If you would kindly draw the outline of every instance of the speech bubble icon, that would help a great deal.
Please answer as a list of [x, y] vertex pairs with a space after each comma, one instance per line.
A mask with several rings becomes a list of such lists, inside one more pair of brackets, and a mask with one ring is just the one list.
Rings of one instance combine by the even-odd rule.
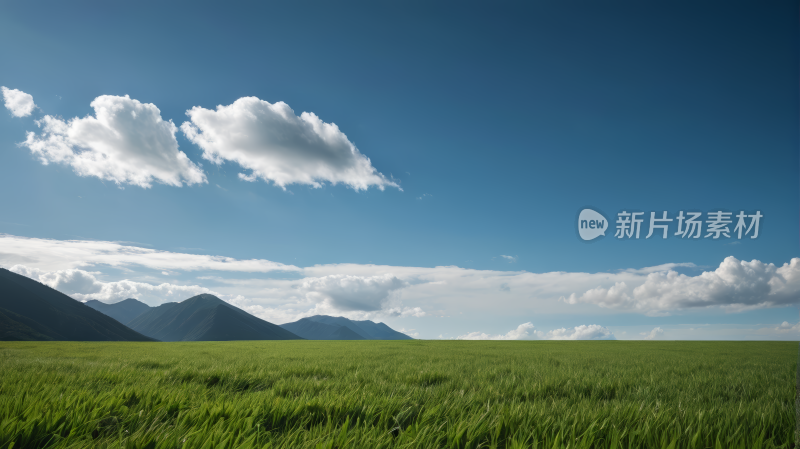
[[579, 213], [578, 224], [578, 228], [579, 234], [582, 239], [587, 241], [592, 240], [602, 235], [603, 237], [608, 227], [608, 222], [603, 215], [591, 209], [584, 209]]

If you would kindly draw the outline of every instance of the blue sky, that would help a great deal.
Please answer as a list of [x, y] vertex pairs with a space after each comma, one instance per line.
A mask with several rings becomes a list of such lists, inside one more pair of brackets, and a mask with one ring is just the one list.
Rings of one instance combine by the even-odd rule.
[[[272, 322], [286, 322], [316, 312], [379, 320], [423, 338], [470, 336], [610, 338], [656, 338], [797, 339], [800, 290], [791, 261], [798, 256], [798, 32], [796, 3], [676, 2], [666, 4], [567, 2], [510, 3], [404, 2], [249, 4], [7, 2], [0, 6], [0, 86], [32, 97], [37, 108], [19, 118], [8, 107], [0, 112], [0, 187], [4, 192], [0, 222], [0, 262], [81, 299], [119, 300], [130, 295], [154, 305], [207, 290]], [[763, 213], [758, 239], [680, 239], [654, 239], [618, 240], [612, 234], [587, 244], [577, 237], [576, 216], [588, 206], [614, 221], [619, 211], [663, 212], [727, 210]], [[101, 107], [156, 115], [150, 128], [140, 116], [96, 131]], [[315, 123], [330, 130], [329, 139], [306, 140]], [[182, 152], [186, 162], [140, 164]], [[67, 159], [54, 150], [56, 141], [69, 142]], [[230, 258], [223, 270], [206, 256]], [[107, 163], [86, 162], [100, 153]], [[140, 145], [157, 141], [148, 154]]]

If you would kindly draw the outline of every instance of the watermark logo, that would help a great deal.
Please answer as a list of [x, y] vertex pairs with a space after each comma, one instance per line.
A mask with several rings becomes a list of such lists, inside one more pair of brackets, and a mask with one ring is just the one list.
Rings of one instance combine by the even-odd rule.
[[590, 241], [604, 235], [615, 224], [615, 232], [613, 236], [617, 239], [646, 239], [655, 238], [666, 239], [670, 237], [684, 239], [729, 239], [741, 240], [745, 238], [758, 239], [761, 221], [764, 216], [759, 210], [747, 212], [741, 209], [737, 215], [732, 211], [716, 210], [705, 213], [681, 210], [676, 214], [663, 211], [647, 213], [623, 210], [617, 214], [616, 221], [611, 223], [600, 213], [590, 208], [586, 208], [580, 211], [578, 218], [578, 234], [583, 241]]
[[601, 214], [591, 209], [586, 208], [581, 211], [578, 218], [578, 228], [579, 234], [582, 239], [587, 241], [592, 240], [600, 236], [605, 236], [605, 233], [608, 228], [608, 220]]

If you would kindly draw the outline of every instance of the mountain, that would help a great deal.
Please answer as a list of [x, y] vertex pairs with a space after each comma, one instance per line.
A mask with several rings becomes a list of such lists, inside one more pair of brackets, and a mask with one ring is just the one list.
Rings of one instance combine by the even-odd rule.
[[151, 341], [151, 339], [132, 330], [114, 319], [39, 282], [4, 269], [0, 269], [0, 340], [48, 340], [71, 341]]
[[87, 301], [85, 304], [90, 307], [108, 316], [109, 316], [126, 325], [135, 318], [150, 309], [151, 307], [133, 298], [129, 298], [112, 304], [109, 304], [94, 300]]
[[349, 328], [344, 326], [321, 323], [308, 318], [304, 318], [296, 322], [280, 325], [284, 328], [297, 335], [310, 340], [365, 340], [366, 338], [360, 335]]
[[341, 317], [334, 317], [322, 315], [304, 318], [292, 323], [287, 323], [280, 326], [306, 339], [320, 340], [404, 340], [413, 338], [392, 329], [383, 323], [376, 323], [368, 320], [356, 321]]
[[133, 329], [147, 336], [164, 341], [218, 341], [241, 340], [280, 340], [301, 339], [296, 335], [281, 327], [255, 317], [209, 294], [202, 294], [178, 303], [168, 303], [151, 308], [132, 320], [128, 325]]

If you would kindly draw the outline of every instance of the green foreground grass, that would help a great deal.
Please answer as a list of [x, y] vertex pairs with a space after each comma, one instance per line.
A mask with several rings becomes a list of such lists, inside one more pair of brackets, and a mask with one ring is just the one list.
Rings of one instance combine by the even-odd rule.
[[0, 342], [0, 449], [45, 447], [206, 448], [651, 448], [792, 448], [795, 415], [794, 404], [797, 342], [601, 342], [283, 341], [251, 342], [128, 343]]

